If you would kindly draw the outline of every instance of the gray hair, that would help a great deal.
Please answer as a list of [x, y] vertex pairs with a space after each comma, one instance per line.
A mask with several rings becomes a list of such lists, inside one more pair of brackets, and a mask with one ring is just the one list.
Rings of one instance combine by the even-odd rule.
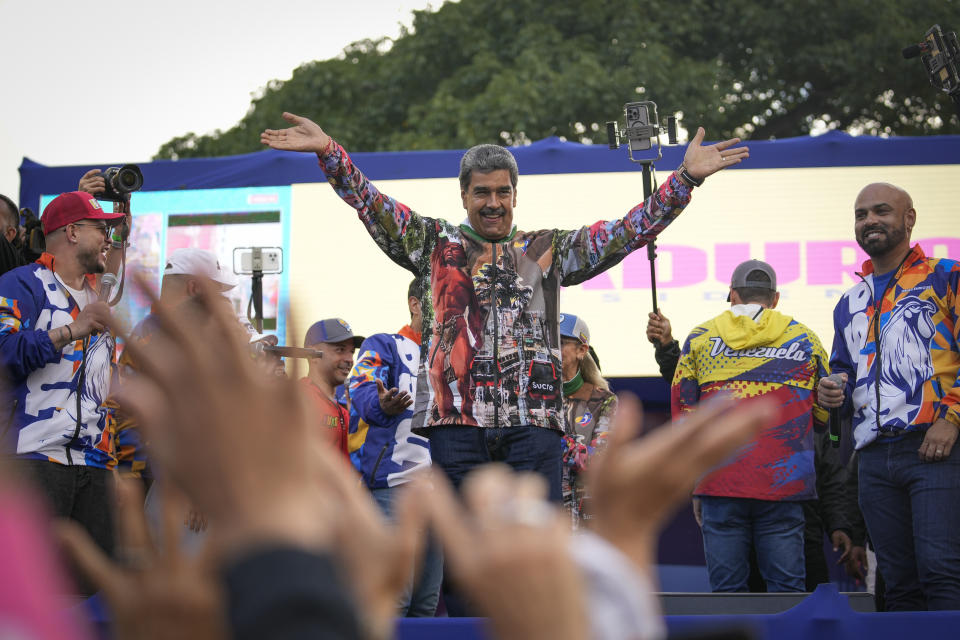
[[591, 384], [600, 389], [605, 391], [609, 391], [609, 384], [602, 376], [599, 367], [591, 354], [587, 353], [580, 364], [580, 372], [584, 381]]
[[518, 179], [518, 168], [516, 160], [510, 151], [501, 146], [492, 144], [480, 144], [471, 148], [463, 155], [460, 164], [459, 178], [461, 189], [467, 190], [474, 170], [484, 174], [499, 170], [509, 170], [512, 187], [516, 187]]

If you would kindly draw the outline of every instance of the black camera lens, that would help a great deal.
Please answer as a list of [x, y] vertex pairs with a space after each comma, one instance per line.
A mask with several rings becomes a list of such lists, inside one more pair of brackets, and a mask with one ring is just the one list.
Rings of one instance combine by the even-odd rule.
[[101, 174], [105, 182], [104, 192], [97, 194], [97, 199], [118, 202], [128, 201], [130, 193], [140, 190], [143, 185], [143, 174], [137, 165], [129, 164], [118, 167], [110, 167], [105, 170]]
[[113, 186], [118, 192], [125, 193], [129, 193], [139, 190], [143, 184], [143, 177], [139, 168], [135, 165], [123, 165], [117, 172], [113, 180]]

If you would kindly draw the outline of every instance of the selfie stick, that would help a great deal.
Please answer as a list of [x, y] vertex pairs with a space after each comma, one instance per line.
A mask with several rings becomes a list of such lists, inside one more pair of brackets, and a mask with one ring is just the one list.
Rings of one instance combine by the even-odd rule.
[[[621, 137], [627, 138], [630, 160], [642, 165], [642, 175], [644, 202], [648, 201], [653, 192], [653, 163], [662, 157], [659, 135], [663, 132], [658, 123], [656, 104], [649, 101], [625, 104], [627, 129], [621, 134], [616, 121], [606, 122], [609, 149], [619, 149]], [[652, 237], [647, 243], [647, 253], [650, 264], [652, 304], [654, 313], [659, 313], [656, 285], [656, 242]], [[676, 117], [670, 116], [667, 121], [668, 144], [677, 145], [677, 136]], [[649, 151], [655, 142], [657, 151], [655, 157], [635, 157], [634, 152]]]
[[[655, 238], [650, 238], [647, 244], [647, 254], [650, 265], [650, 276], [653, 312], [659, 315], [656, 285], [656, 245]], [[652, 193], [652, 171], [651, 169], [652, 161], [642, 161], [642, 176], [644, 199], [645, 202], [649, 199]]]

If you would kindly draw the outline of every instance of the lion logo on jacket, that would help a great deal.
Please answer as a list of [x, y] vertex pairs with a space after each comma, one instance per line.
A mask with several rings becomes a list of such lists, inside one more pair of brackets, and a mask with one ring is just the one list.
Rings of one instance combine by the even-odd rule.
[[[889, 318], [880, 331], [880, 341], [883, 351], [883, 356], [880, 362], [879, 383], [880, 396], [888, 401], [881, 404], [880, 411], [886, 422], [896, 420], [903, 424], [910, 424], [913, 415], [920, 409], [919, 397], [914, 404], [903, 390], [920, 388], [925, 380], [930, 379], [934, 373], [930, 351], [930, 343], [936, 333], [936, 329], [931, 319], [936, 312], [936, 306], [932, 301], [911, 297], [900, 301], [890, 313]], [[891, 414], [891, 406], [895, 408]]]

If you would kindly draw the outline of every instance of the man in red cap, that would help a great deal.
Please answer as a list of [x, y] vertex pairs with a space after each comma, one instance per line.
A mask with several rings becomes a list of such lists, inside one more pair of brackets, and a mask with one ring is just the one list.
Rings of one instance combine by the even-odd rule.
[[125, 214], [106, 212], [92, 195], [82, 192], [61, 193], [46, 208], [41, 219], [47, 250], [37, 262], [11, 270], [0, 277], [0, 360], [9, 382], [13, 408], [7, 412], [9, 423], [2, 428], [4, 450], [17, 456], [21, 467], [48, 499], [54, 515], [72, 518], [85, 526], [97, 542], [108, 552], [112, 550], [113, 538], [106, 483], [116, 460], [103, 402], [108, 393], [115, 341], [105, 327], [110, 314], [108, 303], [98, 299], [96, 274], [104, 273], [110, 243], [110, 230]]

